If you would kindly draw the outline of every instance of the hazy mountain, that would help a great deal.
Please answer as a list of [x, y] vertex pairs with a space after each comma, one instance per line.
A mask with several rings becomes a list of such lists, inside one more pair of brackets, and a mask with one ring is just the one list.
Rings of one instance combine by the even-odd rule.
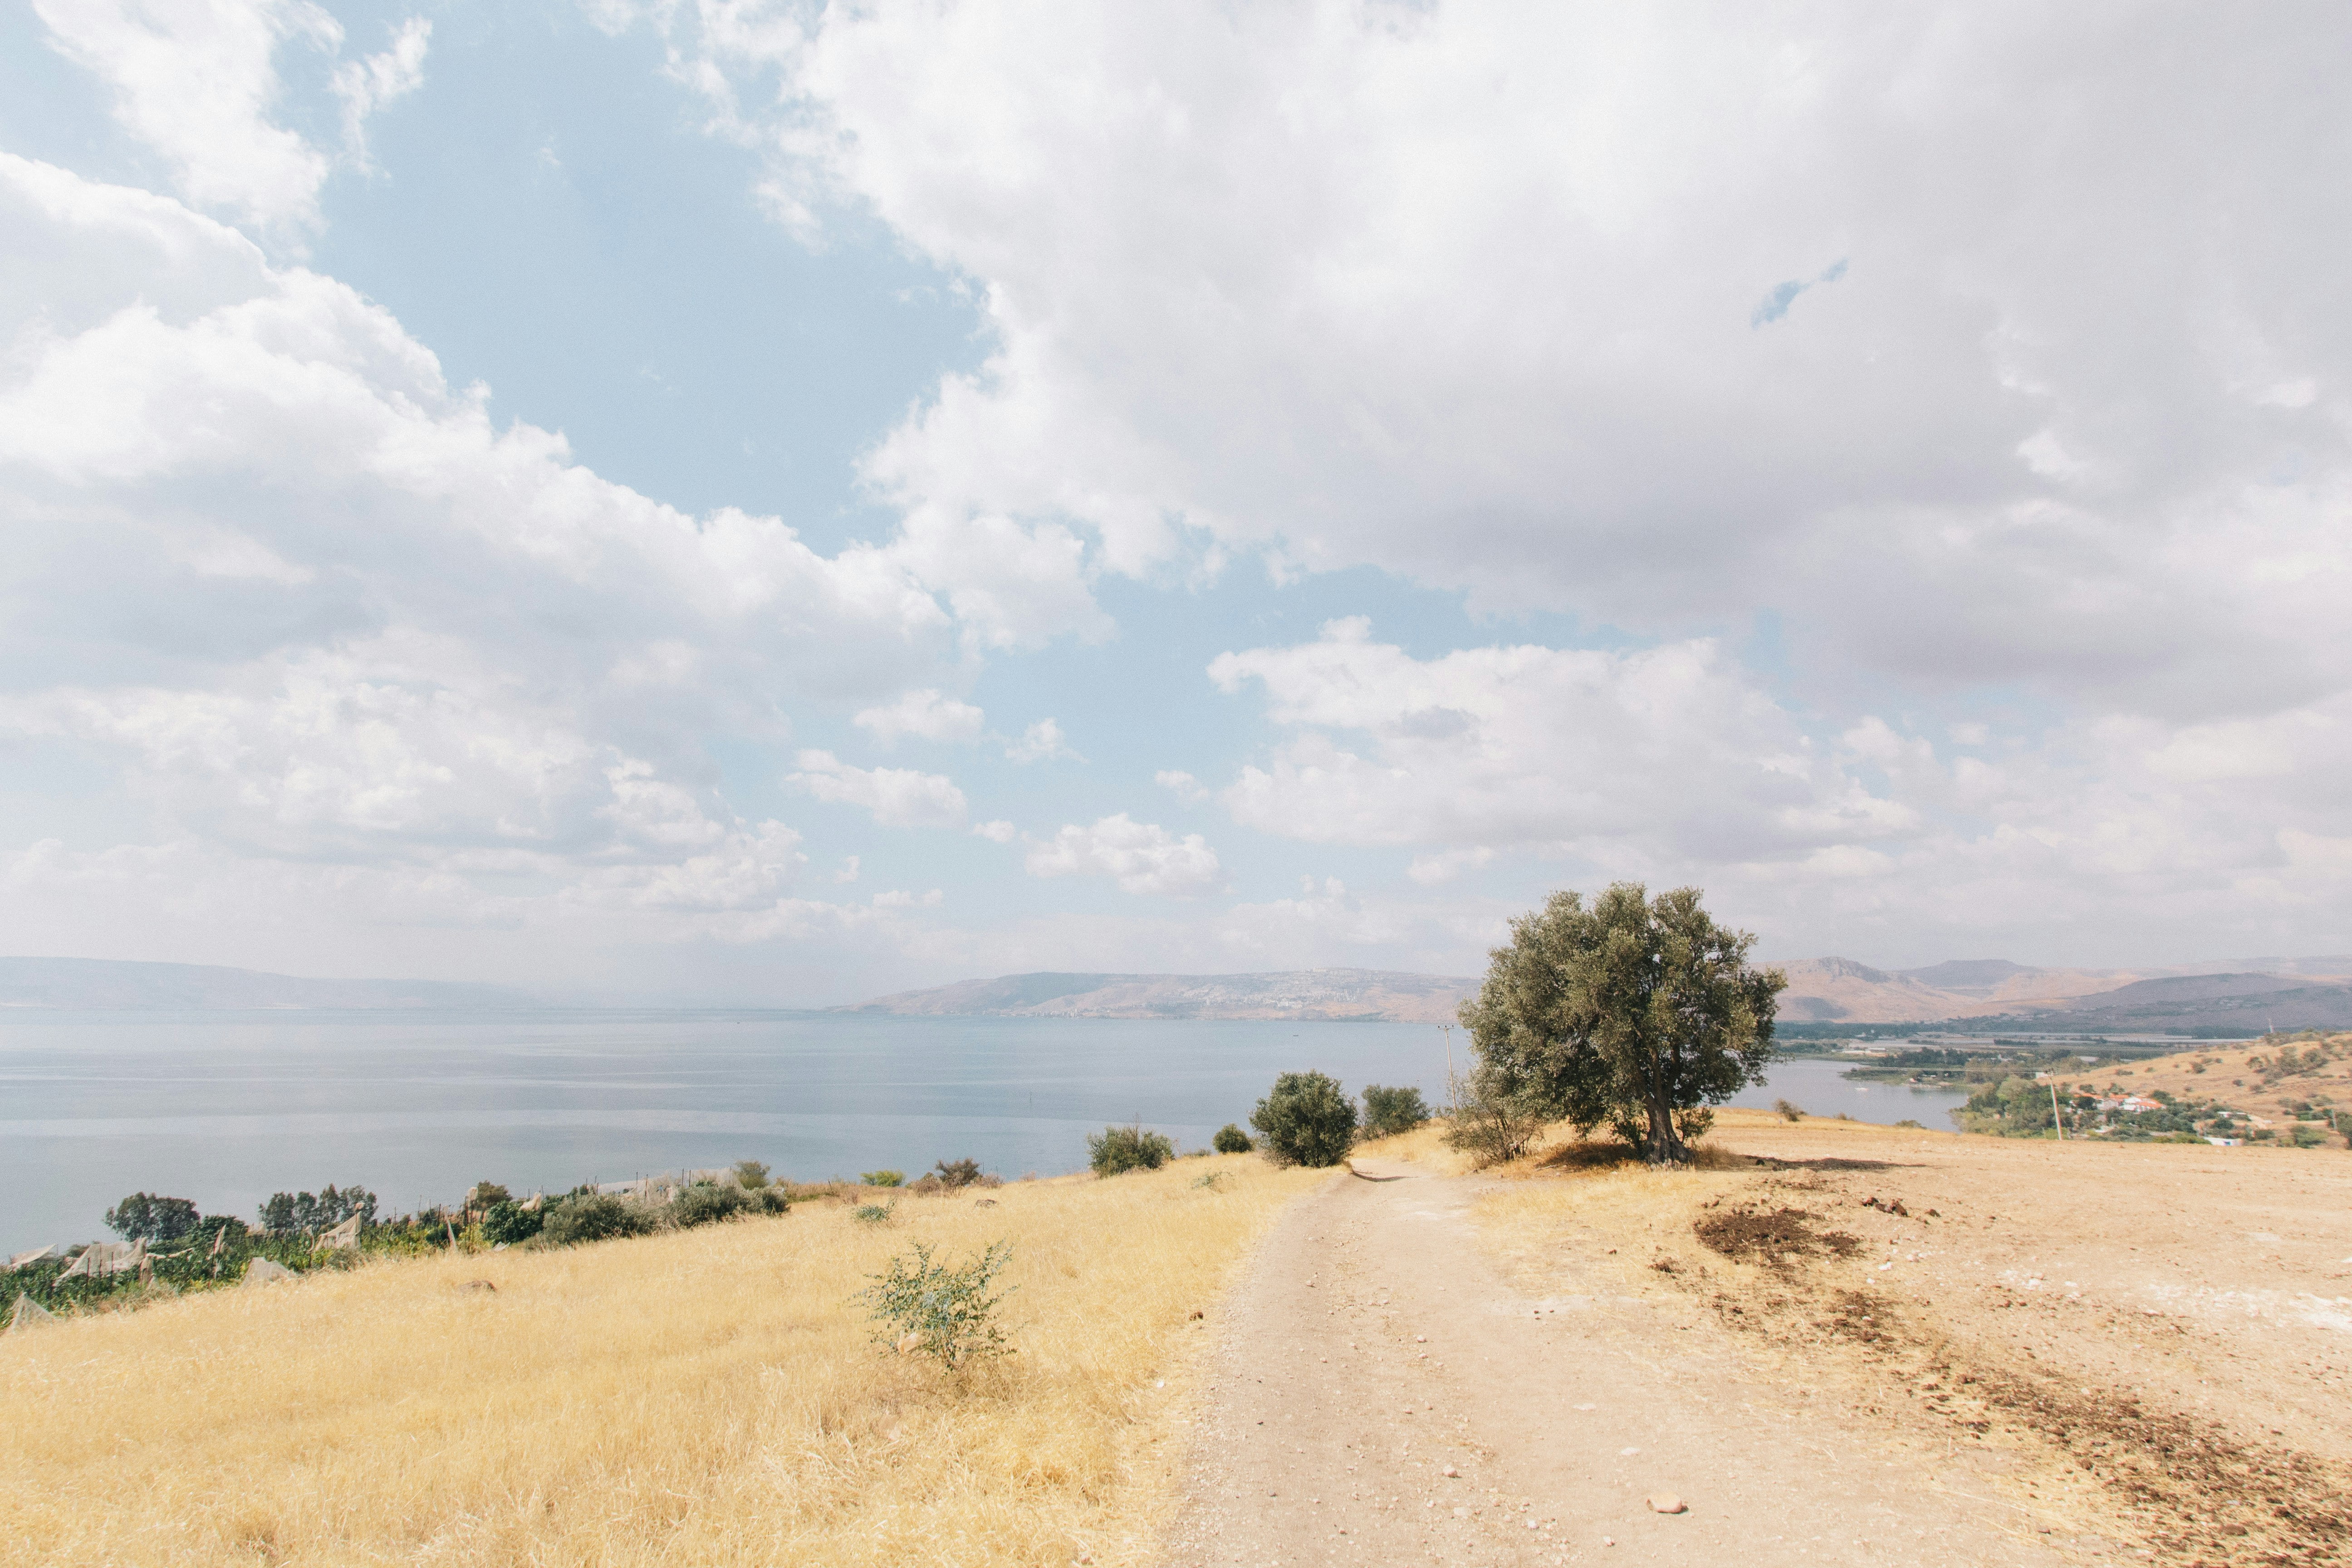
[[1458, 1001], [1475, 987], [1475, 979], [1352, 969], [1325, 969], [1294, 972], [1215, 975], [1040, 973], [971, 981], [883, 997], [843, 1011], [909, 1015], [1236, 1019], [1371, 1019], [1428, 1023], [1452, 1023]]
[[0, 1006], [93, 1010], [512, 1008], [542, 1005], [524, 993], [489, 985], [427, 981], [307, 979], [232, 968], [186, 964], [57, 958], [0, 958]]
[[1781, 1016], [1797, 1021], [1871, 1023], [2046, 1018], [2051, 1028], [2124, 1028], [2120, 1023], [2083, 1023], [2085, 1015], [2195, 1020], [2179, 1027], [2221, 1026], [2223, 1014], [2242, 1022], [2243, 1013], [2230, 999], [2281, 998], [2280, 1027], [2324, 1026], [2335, 1016], [2331, 987], [2312, 984], [2316, 979], [2352, 979], [2352, 959], [2271, 960], [2168, 969], [2112, 970], [2040, 968], [2000, 960], [1954, 961], [1907, 971], [1882, 971], [1840, 957], [1783, 963], [1791, 984], [1781, 998]]

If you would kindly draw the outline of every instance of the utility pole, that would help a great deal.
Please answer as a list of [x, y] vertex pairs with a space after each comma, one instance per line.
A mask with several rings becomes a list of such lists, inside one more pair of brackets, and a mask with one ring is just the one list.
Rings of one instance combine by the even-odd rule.
[[2051, 1084], [2051, 1092], [2053, 1113], [2053, 1124], [2056, 1130], [2058, 1138], [2063, 1141], [2066, 1138], [2058, 1097], [2056, 1082]]

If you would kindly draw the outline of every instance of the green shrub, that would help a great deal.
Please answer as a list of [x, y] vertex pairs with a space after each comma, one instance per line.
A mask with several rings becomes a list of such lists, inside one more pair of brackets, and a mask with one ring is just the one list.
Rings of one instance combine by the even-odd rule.
[[753, 1200], [738, 1188], [719, 1186], [714, 1184], [697, 1184], [680, 1194], [671, 1205], [671, 1216], [680, 1227], [690, 1227], [731, 1218], [753, 1206]]
[[860, 1205], [854, 1209], [852, 1215], [853, 1219], [862, 1223], [878, 1225], [887, 1222], [894, 1215], [897, 1203], [895, 1199], [887, 1205], [870, 1204]]
[[1247, 1153], [1255, 1147], [1253, 1141], [1238, 1125], [1229, 1122], [1216, 1132], [1213, 1139], [1213, 1146], [1217, 1152], [1228, 1154]]
[[1924, 1130], [1923, 1124], [1915, 1119], [1902, 1119], [1893, 1125], [1899, 1130]]
[[855, 1298], [867, 1303], [869, 1319], [878, 1325], [874, 1339], [903, 1353], [928, 1353], [950, 1369], [961, 1368], [971, 1361], [1012, 1353], [994, 1314], [1011, 1289], [990, 1294], [990, 1288], [1011, 1257], [1011, 1242], [1001, 1240], [959, 1268], [934, 1262], [930, 1244], [917, 1242], [909, 1253], [892, 1258], [884, 1273], [868, 1277], [875, 1282]]
[[1344, 1158], [1354, 1139], [1357, 1122], [1355, 1107], [1337, 1080], [1318, 1071], [1280, 1074], [1268, 1096], [1257, 1102], [1250, 1122], [1264, 1137], [1268, 1152], [1278, 1163], [1315, 1167], [1332, 1166]]
[[1801, 1121], [1806, 1114], [1802, 1108], [1785, 1098], [1775, 1100], [1772, 1109], [1787, 1121], [1793, 1123]]
[[1360, 1092], [1364, 1107], [1363, 1124], [1367, 1137], [1383, 1137], [1410, 1131], [1429, 1120], [1431, 1113], [1418, 1087], [1390, 1088], [1370, 1084]]
[[901, 1186], [905, 1181], [904, 1173], [898, 1171], [885, 1169], [862, 1173], [860, 1178], [862, 1184], [877, 1187], [893, 1188]]
[[526, 1209], [508, 1198], [491, 1203], [480, 1222], [484, 1239], [493, 1245], [514, 1245], [529, 1240], [541, 1233], [545, 1216], [541, 1211]]
[[752, 1194], [752, 1201], [759, 1212], [772, 1215], [780, 1215], [789, 1213], [791, 1205], [789, 1198], [782, 1185], [768, 1185]]
[[639, 1206], [612, 1195], [592, 1194], [568, 1196], [547, 1208], [540, 1235], [551, 1246], [579, 1245], [616, 1237], [646, 1235], [656, 1229], [654, 1218]]
[[767, 1188], [770, 1184], [770, 1168], [764, 1163], [747, 1159], [736, 1162], [731, 1168], [739, 1184], [747, 1191], [755, 1192]]
[[1141, 1129], [1139, 1124], [1127, 1127], [1108, 1126], [1100, 1135], [1088, 1136], [1087, 1142], [1091, 1167], [1098, 1176], [1109, 1176], [1138, 1169], [1157, 1169], [1175, 1156], [1172, 1142], [1164, 1134]]

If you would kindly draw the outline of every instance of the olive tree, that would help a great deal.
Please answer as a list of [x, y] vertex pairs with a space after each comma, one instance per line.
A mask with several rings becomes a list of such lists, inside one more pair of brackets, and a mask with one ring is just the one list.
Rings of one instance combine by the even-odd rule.
[[1280, 1073], [1268, 1095], [1257, 1102], [1250, 1121], [1263, 1136], [1266, 1151], [1278, 1163], [1321, 1167], [1338, 1164], [1352, 1144], [1357, 1129], [1357, 1110], [1339, 1081], [1318, 1071]]
[[1574, 1124], [1582, 1134], [1605, 1122], [1652, 1163], [1679, 1162], [1713, 1117], [1707, 1108], [1761, 1080], [1770, 1055], [1777, 996], [1788, 982], [1779, 971], [1748, 965], [1754, 937], [1719, 925], [1703, 909], [1699, 889], [1685, 888], [1650, 897], [1640, 883], [1615, 883], [1590, 902], [1574, 890], [1554, 894], [1543, 909], [1513, 921], [1511, 942], [1495, 951], [1480, 992], [1459, 1009], [1488, 1090]]

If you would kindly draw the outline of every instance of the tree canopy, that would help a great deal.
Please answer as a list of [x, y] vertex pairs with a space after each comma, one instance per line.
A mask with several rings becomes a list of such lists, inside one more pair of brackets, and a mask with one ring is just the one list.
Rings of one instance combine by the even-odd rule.
[[1472, 1037], [1481, 1089], [1567, 1120], [1585, 1134], [1604, 1122], [1654, 1163], [1686, 1159], [1686, 1141], [1705, 1131], [1716, 1105], [1763, 1077], [1771, 1051], [1777, 996], [1788, 982], [1779, 971], [1748, 964], [1753, 936], [1718, 925], [1704, 910], [1699, 889], [1685, 887], [1650, 897], [1643, 884], [1614, 883], [1588, 905], [1577, 891], [1555, 893], [1543, 909], [1512, 921], [1512, 942], [1496, 951], [1477, 997], [1463, 1004], [1458, 1016]]

